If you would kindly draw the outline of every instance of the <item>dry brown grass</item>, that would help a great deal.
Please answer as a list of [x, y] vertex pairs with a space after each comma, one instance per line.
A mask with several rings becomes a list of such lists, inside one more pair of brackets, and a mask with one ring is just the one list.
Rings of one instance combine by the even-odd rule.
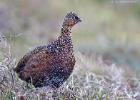
[[0, 99], [3, 100], [16, 100], [14, 99], [23, 100], [47, 100], [45, 99], [54, 100], [94, 100], [111, 100], [139, 100], [140, 98], [140, 80], [136, 77], [133, 76], [128, 78], [125, 77], [125, 70], [114, 64], [108, 65], [104, 64], [100, 56], [98, 60], [97, 60], [90, 58], [88, 58], [84, 55], [79, 52], [75, 53], [76, 55], [77, 62], [73, 73], [68, 80], [64, 83], [62, 87], [61, 87], [57, 90], [46, 91], [46, 88], [36, 89], [30, 84], [28, 84], [18, 78], [16, 74], [13, 70], [13, 69], [16, 65], [17, 62], [15, 58], [13, 58], [11, 53], [10, 51], [10, 47], [6, 41], [6, 39], [2, 40], [2, 36], [1, 39], [1, 43], [6, 46], [1, 47], [2, 52], [1, 50], [0, 67]]

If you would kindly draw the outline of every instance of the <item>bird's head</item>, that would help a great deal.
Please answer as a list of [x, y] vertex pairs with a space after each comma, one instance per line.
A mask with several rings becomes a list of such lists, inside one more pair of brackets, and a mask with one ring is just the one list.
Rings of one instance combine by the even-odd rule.
[[76, 24], [79, 22], [81, 22], [81, 19], [77, 16], [78, 15], [72, 12], [71, 12], [67, 14], [64, 19], [63, 26], [61, 27], [68, 27], [66, 28], [70, 29]]

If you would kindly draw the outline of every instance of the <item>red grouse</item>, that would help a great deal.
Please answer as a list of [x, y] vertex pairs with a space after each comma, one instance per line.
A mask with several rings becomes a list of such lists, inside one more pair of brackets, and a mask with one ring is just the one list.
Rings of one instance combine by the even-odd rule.
[[14, 70], [18, 75], [21, 79], [29, 83], [31, 83], [36, 87], [46, 87], [48, 86], [52, 88], [59, 88], [69, 77], [73, 70], [75, 63], [75, 58], [73, 52], [73, 48], [71, 34], [71, 28], [76, 24], [79, 22], [81, 22], [80, 18], [74, 13], [72, 11], [65, 16], [63, 24], [61, 29], [61, 33], [57, 40], [56, 40], [52, 42], [48, 45], [41, 46], [37, 47], [36, 48], [25, 55], [23, 57], [18, 63], [15, 69]]

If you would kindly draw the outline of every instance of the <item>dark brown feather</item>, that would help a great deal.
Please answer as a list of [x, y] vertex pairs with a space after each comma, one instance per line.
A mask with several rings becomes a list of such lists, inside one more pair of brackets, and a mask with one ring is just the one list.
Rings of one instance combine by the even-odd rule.
[[[73, 52], [73, 47], [71, 37], [71, 33], [70, 31], [72, 26], [73, 26], [78, 22], [77, 20], [81, 21], [79, 19], [75, 19], [75, 17], [78, 18], [75, 13], [68, 13], [66, 17], [63, 24], [61, 31], [61, 35], [58, 37], [59, 38], [48, 45], [38, 47], [33, 50], [25, 55], [19, 62], [14, 70], [16, 72], [17, 72], [19, 77], [23, 80], [27, 82], [32, 83], [35, 87], [39, 87], [48, 86], [52, 88], [57, 88], [61, 86], [68, 78], [72, 72], [75, 64], [75, 60]], [[70, 24], [68, 23], [72, 23]], [[73, 25], [72, 24], [73, 23]]]

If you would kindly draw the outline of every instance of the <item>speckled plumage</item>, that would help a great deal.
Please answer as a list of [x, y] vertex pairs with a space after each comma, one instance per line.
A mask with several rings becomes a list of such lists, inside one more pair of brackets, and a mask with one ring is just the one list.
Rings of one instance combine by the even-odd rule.
[[58, 37], [59, 38], [48, 45], [36, 47], [36, 48], [25, 55], [19, 62], [14, 70], [16, 72], [17, 72], [19, 77], [23, 80], [27, 82], [31, 83], [36, 87], [41, 87], [48, 86], [52, 88], [59, 88], [68, 78], [72, 72], [75, 64], [75, 58], [73, 52], [73, 48], [71, 36], [71, 32], [70, 31], [73, 26], [77, 23], [81, 21], [77, 16], [75, 13], [70, 12], [70, 13], [67, 14], [64, 20], [61, 30], [61, 35]]

